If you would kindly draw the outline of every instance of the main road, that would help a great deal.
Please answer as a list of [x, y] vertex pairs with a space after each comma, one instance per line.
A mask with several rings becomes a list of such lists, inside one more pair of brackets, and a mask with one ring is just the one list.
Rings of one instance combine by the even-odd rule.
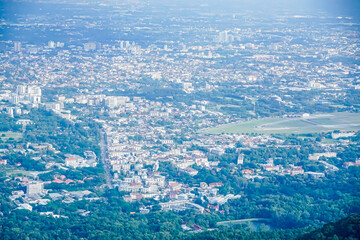
[[101, 130], [101, 140], [99, 144], [100, 145], [101, 153], [101, 161], [103, 165], [105, 172], [105, 177], [107, 186], [111, 189], [113, 188], [112, 182], [112, 178], [110, 168], [111, 167], [108, 161], [107, 162], [108, 157], [107, 144], [106, 134], [105, 134], [104, 130]]

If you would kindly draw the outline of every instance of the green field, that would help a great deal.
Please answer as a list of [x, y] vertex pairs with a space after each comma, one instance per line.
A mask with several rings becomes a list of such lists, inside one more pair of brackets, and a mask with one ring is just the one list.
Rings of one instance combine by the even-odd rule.
[[335, 130], [352, 131], [356, 131], [360, 130], [360, 113], [352, 113], [343, 112], [339, 113], [319, 114], [310, 115], [310, 117], [304, 118], [268, 118], [243, 122], [238, 122], [222, 125], [212, 128], [204, 129], [200, 131], [201, 133], [212, 134], [230, 133], [243, 134], [249, 134], [253, 133], [258, 134], [292, 134], [290, 133], [300, 134], [322, 132], [326, 132]]
[[218, 222], [215, 224], [219, 226], [224, 225], [229, 225], [227, 226], [238, 224], [250, 222], [263, 222], [270, 223], [271, 221], [271, 219], [269, 218], [250, 218], [248, 219], [244, 219], [236, 220], [224, 221]]
[[51, 171], [27, 171], [15, 166], [9, 165], [9, 164], [0, 168], [0, 175], [8, 177], [21, 176], [28, 176], [31, 174], [35, 174], [37, 175], [50, 172]]
[[9, 132], [0, 132], [0, 139], [1, 137], [2, 141], [6, 141], [10, 138], [14, 138], [12, 139], [17, 140], [21, 138], [22, 137], [22, 133], [20, 133], [8, 131]]
[[251, 230], [255, 231], [259, 230], [260, 227], [261, 229], [261, 225], [266, 226], [269, 230], [272, 228], [270, 224], [272, 223], [272, 220], [268, 218], [250, 218], [252, 219], [247, 219], [233, 220], [227, 221], [217, 222], [216, 226], [223, 226], [232, 227], [235, 225], [242, 224], [246, 224]]

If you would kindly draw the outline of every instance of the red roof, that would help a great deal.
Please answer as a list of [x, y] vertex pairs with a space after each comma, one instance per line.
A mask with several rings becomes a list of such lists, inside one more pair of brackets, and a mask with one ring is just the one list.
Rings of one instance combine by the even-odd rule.
[[170, 181], [169, 186], [172, 187], [178, 186], [178, 183], [176, 182], [171, 182]]
[[72, 183], [74, 183], [74, 181], [70, 179], [68, 179], [64, 182], [67, 184]]
[[254, 171], [249, 169], [246, 169], [242, 170], [242, 173], [247, 174], [253, 174], [254, 172]]
[[29, 182], [29, 179], [25, 178], [24, 178], [20, 181], [25, 182]]
[[56, 183], [63, 183], [65, 182], [59, 179], [56, 179], [51, 182]]
[[208, 204], [207, 206], [208, 208], [217, 209], [218, 210], [219, 209], [219, 205], [214, 205]]
[[130, 182], [130, 186], [141, 186], [141, 183]]

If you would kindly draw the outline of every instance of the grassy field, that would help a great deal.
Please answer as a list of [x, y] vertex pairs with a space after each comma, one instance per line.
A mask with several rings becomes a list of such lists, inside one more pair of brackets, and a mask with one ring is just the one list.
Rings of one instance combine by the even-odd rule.
[[27, 176], [31, 174], [36, 174], [36, 175], [44, 173], [47, 173], [51, 171], [47, 170], [49, 171], [28, 171], [21, 169], [18, 168], [20, 167], [12, 166], [8, 164], [8, 165], [5, 166], [0, 168], [0, 175], [7, 176], [5, 177], [23, 176]]
[[293, 133], [298, 134], [322, 132], [326, 132], [336, 130], [356, 131], [360, 130], [360, 113], [351, 113], [341, 112], [343, 113], [319, 114], [315, 114], [305, 118], [270, 118], [232, 123], [218, 126], [214, 128], [204, 129], [199, 132], [210, 134], [232, 133], [243, 134], [249, 134], [253, 133], [260, 134], [289, 134]]
[[270, 224], [271, 224], [272, 220], [268, 218], [250, 218], [252, 219], [247, 219], [235, 220], [227, 221], [217, 222], [216, 226], [224, 226], [231, 227], [234, 225], [241, 224], [245, 224], [251, 229], [254, 231], [260, 230], [258, 229], [261, 228], [261, 225], [268, 226], [266, 227], [270, 230], [272, 228]]
[[20, 133], [8, 131], [9, 132], [0, 132], [0, 139], [1, 137], [2, 141], [6, 141], [10, 138], [12, 138], [16, 140], [20, 139], [21, 137], [22, 139], [22, 133]]
[[239, 224], [249, 222], [271, 222], [271, 219], [267, 218], [250, 218], [248, 219], [244, 219], [236, 220], [224, 221], [218, 222], [215, 224], [219, 226], [222, 225], [228, 225]]

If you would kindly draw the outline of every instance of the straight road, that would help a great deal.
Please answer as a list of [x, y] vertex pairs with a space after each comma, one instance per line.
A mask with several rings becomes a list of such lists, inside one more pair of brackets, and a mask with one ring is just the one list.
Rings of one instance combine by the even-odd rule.
[[105, 173], [106, 182], [107, 186], [111, 189], [113, 188], [112, 183], [112, 178], [110, 170], [110, 166], [111, 167], [108, 161], [107, 160], [108, 156], [107, 149], [107, 143], [105, 131], [101, 130], [101, 140], [99, 146], [100, 144], [101, 152], [101, 161], [104, 167]]

